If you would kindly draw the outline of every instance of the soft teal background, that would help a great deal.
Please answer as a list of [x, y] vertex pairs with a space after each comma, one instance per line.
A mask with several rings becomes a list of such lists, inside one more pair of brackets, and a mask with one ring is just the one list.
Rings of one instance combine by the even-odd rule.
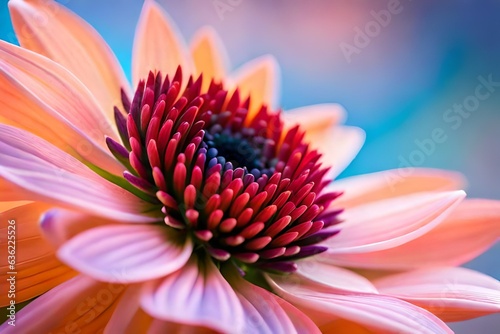
[[[388, 8], [388, 1], [308, 0], [284, 1], [220, 0], [233, 5], [220, 17], [212, 0], [197, 0], [179, 1], [159, 0], [175, 20], [184, 36], [189, 39], [199, 27], [209, 24], [215, 27], [226, 45], [234, 68], [257, 56], [268, 53], [275, 55], [282, 67], [281, 101], [284, 109], [322, 102], [341, 102], [349, 112], [348, 124], [363, 127], [367, 133], [367, 144], [342, 177], [398, 167], [401, 157], [408, 158], [417, 147], [414, 141], [428, 139], [435, 128], [443, 128], [448, 138], [444, 143], [438, 144], [433, 154], [426, 156], [423, 166], [451, 169], [463, 172], [469, 180], [468, 196], [473, 197], [486, 197], [500, 199], [500, 88], [454, 131], [443, 119], [445, 111], [474, 93], [478, 77], [491, 75], [495, 81], [500, 81], [500, 1], [422, 1], [400, 0], [401, 12], [393, 16], [390, 23], [348, 62], [341, 52], [340, 43], [353, 44], [356, 26], [362, 29], [373, 19], [370, 12]], [[105, 37], [129, 75], [134, 28], [142, 5], [142, 0], [112, 1], [65, 0], [61, 1], [88, 21]], [[492, 316], [452, 326], [458, 333], [499, 333], [500, 316]], [[500, 245], [467, 265], [500, 279]], [[0, 38], [16, 43], [9, 20], [7, 7], [3, 1], [0, 10]]]

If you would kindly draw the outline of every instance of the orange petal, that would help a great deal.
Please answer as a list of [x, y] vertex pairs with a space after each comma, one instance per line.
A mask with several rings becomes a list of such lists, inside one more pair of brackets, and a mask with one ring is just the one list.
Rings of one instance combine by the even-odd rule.
[[178, 66], [182, 66], [184, 78], [183, 82], [186, 83], [188, 78], [191, 73], [191, 63], [188, 57], [187, 49], [177, 27], [165, 11], [153, 0], [146, 0], [144, 4], [136, 30], [134, 41], [132, 78], [135, 86], [140, 80], [147, 78], [149, 71], [160, 71], [164, 75], [168, 75], [172, 78], [175, 73]]
[[[16, 272], [16, 301], [20, 302], [31, 299], [45, 292], [72, 277], [76, 273], [56, 259], [53, 247], [42, 237], [38, 225], [39, 219], [43, 212], [49, 208], [48, 204], [34, 203], [19, 205], [3, 212], [0, 215], [0, 248], [6, 250], [13, 246], [15, 250], [15, 263], [10, 263], [7, 256], [0, 258], [0, 286], [4, 292], [9, 290], [9, 283], [6, 279], [10, 277], [9, 272]], [[0, 296], [0, 305], [8, 305], [9, 301], [6, 294]], [[15, 237], [15, 245], [13, 242]]]
[[225, 79], [228, 66], [228, 57], [224, 47], [217, 33], [212, 27], [206, 26], [197, 31], [193, 39], [191, 46], [191, 53], [194, 64], [195, 75], [197, 76], [203, 73], [204, 80], [203, 82], [202, 91], [206, 91], [208, 88], [212, 79], [216, 81], [221, 82]]
[[81, 330], [81, 333], [102, 333], [115, 311], [119, 301], [124, 293], [126, 287], [125, 285], [102, 282], [95, 282], [93, 289], [87, 292], [80, 300], [75, 309], [70, 307], [71, 312], [63, 318], [58, 326], [56, 326], [52, 332], [57, 333], [66, 333], [69, 328], [77, 328]]
[[0, 328], [1, 333], [19, 333], [18, 329], [22, 328], [24, 333], [57, 333], [74, 332], [79, 329], [82, 333], [97, 333], [104, 329], [117, 305], [118, 301], [124, 290], [124, 286], [111, 283], [98, 282], [84, 276], [79, 275], [61, 284], [33, 301], [16, 314], [16, 327], [10, 326], [5, 322]]
[[340, 104], [319, 104], [318, 105], [314, 105], [288, 110], [282, 114], [286, 127], [290, 128], [296, 125], [300, 125], [301, 129], [306, 132], [306, 135], [311, 134], [314, 132], [322, 130], [326, 130], [345, 121], [346, 117], [346, 111]]
[[13, 25], [21, 46], [46, 56], [62, 65], [73, 73], [92, 93], [98, 102], [102, 112], [113, 120], [113, 106], [121, 105], [120, 88], [124, 88], [126, 92], [130, 91], [129, 85], [123, 72], [113, 52], [99, 34], [86, 22], [68, 9], [54, 1], [38, 0], [27, 1], [23, 0], [10, 0], [9, 7]]
[[27, 50], [2, 41], [0, 43], [0, 121], [5, 124], [13, 125], [27, 130], [50, 141], [63, 150], [82, 160], [88, 161], [110, 172], [122, 175], [123, 168], [110, 154], [105, 143], [105, 135], [113, 136], [114, 128], [103, 118], [98, 106], [89, 92], [72, 74], [62, 67], [49, 59]]
[[153, 318], [141, 309], [139, 302], [141, 287], [140, 285], [130, 285], [124, 292], [119, 301], [114, 313], [107, 324], [104, 332], [109, 334], [118, 333], [132, 334], [144, 332], [146, 328], [149, 328], [153, 320]]
[[[0, 212], [3, 212], [17, 207], [31, 203], [30, 201], [7, 201], [3, 202], [4, 201], [0, 202]], [[2, 191], [2, 187], [0, 185], [0, 191]], [[1, 182], [2, 182], [1, 178], [0, 181]]]
[[[70, 268], [60, 263], [56, 257], [53, 255], [43, 257], [29, 264], [30, 267], [34, 266], [37, 270], [37, 274], [33, 276], [26, 276], [28, 275], [25, 270], [17, 271], [16, 288], [16, 301], [19, 302], [32, 299], [45, 293], [55, 287], [65, 282], [75, 276], [77, 273]], [[2, 277], [1, 278], [4, 282], [8, 276]]]
[[342, 196], [335, 200], [334, 205], [343, 208], [349, 208], [375, 201], [425, 191], [442, 191], [463, 189], [465, 184], [464, 177], [460, 173], [442, 170], [421, 168], [416, 168], [410, 171], [405, 169], [397, 169], [351, 177], [343, 179], [337, 180], [327, 187], [328, 191], [339, 191], [344, 192]]
[[326, 128], [306, 134], [305, 139], [311, 143], [311, 147], [318, 150], [322, 155], [321, 161], [327, 166], [332, 166], [326, 177], [334, 178], [340, 174], [351, 162], [356, 156], [360, 150], [365, 140], [365, 134], [363, 130], [357, 127], [345, 126], [335, 126], [332, 128]]
[[[28, 204], [32, 201], [27, 200], [30, 196], [28, 191], [4, 178], [0, 175], [0, 202], [15, 203], [28, 202], [23, 204]], [[12, 208], [18, 205], [13, 206], [9, 206], [9, 204], [5, 204], [6, 209]]]
[[464, 200], [441, 224], [422, 236], [409, 242], [390, 249], [360, 254], [335, 254], [335, 263], [351, 267], [393, 270], [407, 270], [425, 267], [442, 266], [458, 266], [470, 260], [483, 253], [500, 238], [500, 201], [475, 199], [477, 200]]
[[445, 321], [462, 321], [494, 313], [500, 313], [500, 282], [493, 278], [475, 271], [463, 268], [433, 268], [411, 271], [394, 275], [373, 282], [379, 289], [381, 293], [388, 294], [407, 301], [430, 311]]
[[[49, 208], [48, 204], [39, 203], [35, 203], [20, 205], [5, 211], [1, 212], [0, 230], [2, 237], [1, 241], [2, 246], [6, 248], [9, 243], [8, 240], [15, 240], [17, 245], [21, 245], [16, 253], [16, 261], [18, 265], [30, 261], [46, 254], [54, 252], [53, 248], [43, 238], [38, 227], [38, 221], [43, 212]], [[0, 265], [3, 270], [7, 269], [9, 265], [6, 257], [0, 259]], [[8, 238], [8, 235], [13, 235], [12, 239]]]
[[190, 325], [159, 320], [155, 318], [148, 329], [148, 333], [158, 333], [181, 334], [217, 334], [221, 332], [210, 329], [202, 326]]
[[260, 109], [262, 105], [266, 105], [272, 109], [276, 107], [279, 93], [279, 65], [273, 56], [267, 55], [258, 58], [248, 62], [235, 71], [232, 77], [232, 82], [235, 88], [239, 89], [240, 96], [244, 99], [250, 96], [251, 100], [247, 121], [250, 121]]
[[350, 334], [372, 334], [373, 332], [358, 324], [354, 322], [342, 319], [338, 319], [320, 327], [321, 333], [327, 333]]

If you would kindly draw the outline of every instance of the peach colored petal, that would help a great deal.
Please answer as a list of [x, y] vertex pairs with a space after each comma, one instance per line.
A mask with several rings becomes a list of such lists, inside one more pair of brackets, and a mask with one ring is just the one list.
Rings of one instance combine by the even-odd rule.
[[[30, 203], [32, 204], [21, 205], [1, 213], [0, 229], [1, 237], [0, 241], [3, 249], [7, 249], [9, 235], [15, 235], [15, 240], [17, 245], [21, 245], [16, 253], [16, 262], [19, 264], [26, 262], [48, 253], [53, 253], [53, 248], [43, 239], [38, 226], [38, 221], [43, 212], [47, 210], [49, 205], [41, 203]], [[2, 269], [8, 268], [7, 258], [5, 257], [0, 259], [0, 265]]]
[[193, 247], [191, 240], [174, 230], [163, 226], [148, 224], [121, 224], [119, 225], [107, 225], [93, 228], [79, 234], [60, 247], [57, 253], [58, 257], [68, 265], [83, 273], [102, 281], [129, 283], [145, 281], [165, 276], [181, 268], [187, 261], [192, 253]]
[[[81, 329], [81, 333], [102, 333], [102, 332], [110, 318], [114, 314], [114, 310], [116, 306], [116, 302], [114, 299], [112, 304], [108, 306], [101, 312], [102, 308], [97, 313], [92, 310], [88, 312], [83, 314], [83, 317], [79, 314], [70, 319], [65, 320], [65, 325], [57, 328], [54, 331], [54, 333], [63, 333], [67, 332], [67, 328], [70, 327], [77, 328]], [[89, 322], [88, 319], [93, 319]]]
[[143, 332], [150, 327], [154, 319], [140, 308], [139, 299], [140, 297], [141, 285], [129, 285], [122, 295], [115, 310], [115, 311], [104, 329], [104, 334], [113, 334], [117, 333], [130, 334], [134, 334]]
[[422, 236], [407, 243], [394, 248], [373, 252], [354, 254], [337, 254], [331, 257], [336, 264], [351, 267], [393, 270], [406, 270], [424, 267], [447, 266], [458, 266], [478, 256], [494, 244], [500, 237], [500, 201], [472, 199], [463, 201], [441, 224]]
[[220, 332], [212, 330], [212, 329], [201, 326], [194, 326], [176, 323], [158, 320], [156, 318], [148, 329], [147, 333], [152, 334], [162, 333], [177, 334], [220, 334]]
[[239, 89], [240, 98], [245, 99], [250, 96], [250, 106], [247, 118], [248, 123], [260, 109], [262, 105], [266, 105], [272, 109], [276, 108], [279, 96], [279, 81], [280, 71], [279, 66], [275, 58], [270, 55], [265, 55], [247, 62], [234, 72], [230, 82]]
[[79, 330], [85, 333], [95, 333], [104, 327], [116, 305], [115, 300], [119, 298], [124, 288], [115, 284], [98, 282], [84, 276], [79, 275], [44, 294], [16, 313], [16, 326], [9, 326], [6, 321], [0, 327], [0, 333], [19, 333], [19, 328], [23, 328], [23, 333], [41, 333], [75, 331]]
[[22, 188], [23, 199], [32, 200], [37, 200], [78, 209], [78, 210], [120, 221], [141, 222], [155, 221], [157, 219], [141, 214], [145, 205], [140, 199], [123, 189], [102, 178], [89, 169], [79, 161], [43, 140], [23, 130], [0, 124], [0, 159], [2, 163], [0, 167], [0, 177], [4, 178]]
[[493, 278], [465, 268], [434, 268], [416, 270], [390, 276], [378, 280], [374, 282], [381, 292], [407, 301], [430, 311], [445, 321], [462, 321], [493, 313], [500, 313], [500, 282]]
[[463, 189], [465, 185], [465, 180], [462, 174], [455, 172], [435, 169], [419, 168], [415, 168], [411, 170], [405, 169], [396, 169], [350, 177], [343, 179], [337, 180], [327, 187], [327, 191], [339, 191], [343, 192], [342, 196], [335, 200], [334, 205], [345, 209], [375, 201], [409, 194], [424, 191], [442, 191]]
[[339, 291], [345, 291], [371, 293], [377, 294], [379, 292], [368, 279], [349, 270], [333, 266], [319, 261], [314, 258], [310, 259], [305, 259], [296, 263], [298, 268], [296, 274], [293, 276], [297, 284], [299, 284], [304, 281], [309, 282], [306, 284], [315, 284]]
[[[57, 260], [54, 254], [54, 249], [43, 238], [38, 227], [38, 220], [43, 211], [47, 209], [48, 205], [40, 203], [33, 203], [20, 205], [0, 213], [0, 248], [7, 251], [9, 246], [14, 246], [16, 251], [15, 258], [15, 263], [9, 263], [7, 255], [0, 259], [0, 286], [3, 291], [9, 291], [8, 284], [9, 272], [16, 272], [16, 301], [20, 302], [31, 299], [49, 290], [73, 276], [74, 272]], [[9, 303], [8, 295], [0, 295], [0, 305], [4, 306]], [[15, 244], [8, 238], [15, 234]]]
[[[236, 292], [244, 311], [245, 317], [245, 332], [250, 333], [265, 333], [269, 334], [280, 333], [320, 333], [316, 325], [305, 315], [282, 299], [267, 291], [245, 280], [237, 273], [231, 273], [225, 276]], [[292, 314], [293, 319], [289, 317]]]
[[199, 326], [192, 326], [159, 320], [152, 317], [140, 308], [139, 300], [141, 288], [141, 285], [133, 285], [128, 287], [122, 296], [111, 318], [104, 329], [104, 334], [111, 334], [120, 333], [127, 334], [146, 333], [156, 334], [160, 333], [177, 334], [215, 334], [220, 333], [210, 329]]
[[217, 82], [221, 82], [225, 79], [229, 62], [224, 46], [215, 30], [209, 26], [205, 26], [198, 30], [193, 38], [191, 45], [191, 54], [193, 59], [195, 74], [196, 76], [203, 74], [204, 79], [202, 88], [202, 92], [208, 90], [210, 83], [212, 79]]
[[465, 197], [465, 191], [452, 191], [450, 192], [426, 192], [383, 200], [356, 207], [346, 211], [341, 217], [345, 221], [335, 227], [342, 231], [334, 238], [330, 239], [325, 242], [330, 248], [324, 258], [335, 264], [338, 255], [342, 258], [342, 254], [365, 253], [396, 247], [424, 235], [443, 221], [457, 206]]
[[33, 202], [25, 200], [30, 197], [29, 192], [20, 187], [4, 178], [0, 174], [0, 201], [6, 201], [17, 203], [22, 201], [27, 202]]
[[312, 133], [316, 131], [325, 130], [339, 124], [343, 123], [347, 117], [347, 114], [345, 110], [340, 104], [320, 104], [297, 108], [296, 109], [288, 110], [282, 114], [286, 127], [292, 127], [296, 125], [300, 125], [301, 129], [308, 133]]
[[39, 53], [57, 62], [73, 73], [91, 92], [99, 104], [101, 112], [113, 121], [113, 107], [121, 104], [120, 87], [130, 94], [129, 85], [121, 67], [111, 49], [93, 27], [75, 14], [56, 2], [43, 0], [10, 0], [9, 5], [12, 22], [18, 39], [22, 47]]
[[169, 75], [171, 78], [175, 73], [178, 66], [182, 66], [184, 80], [182, 81], [186, 83], [192, 67], [183, 38], [180, 34], [178, 29], [173, 21], [163, 9], [154, 0], [146, 0], [144, 4], [136, 30], [133, 49], [133, 67], [132, 71], [133, 83], [135, 85], [142, 79], [146, 79], [150, 71], [159, 71], [164, 75]]
[[306, 133], [305, 140], [312, 144], [310, 148], [317, 149], [322, 155], [321, 161], [327, 166], [331, 167], [330, 171], [328, 172], [327, 177], [334, 178], [338, 176], [351, 162], [356, 156], [364, 143], [365, 137], [365, 133], [361, 128], [346, 126], [335, 126], [332, 128], [326, 128], [308, 133]]
[[45, 139], [50, 141], [61, 149], [82, 160], [90, 162], [112, 173], [121, 174], [123, 168], [110, 154], [105, 143], [105, 135], [113, 135], [114, 129], [99, 112], [99, 107], [88, 90], [67, 70], [47, 58], [0, 40], [0, 121], [5, 124], [10, 124], [27, 130]]
[[146, 312], [158, 319], [166, 321], [196, 326], [203, 326], [226, 333], [240, 333], [244, 327], [244, 316], [243, 309], [234, 291], [211, 260], [207, 259], [199, 260], [204, 263], [199, 263], [197, 257], [193, 256], [183, 268], [165, 278], [146, 283], [141, 299], [141, 306]]
[[[60, 263], [54, 255], [43, 257], [29, 264], [30, 267], [36, 266], [38, 272], [35, 275], [26, 277], [26, 270], [18, 270], [16, 280], [16, 302], [20, 303], [24, 301], [30, 300], [43, 294], [61, 284], [74, 277], [77, 273], [68, 267]], [[6, 280], [11, 275], [5, 274], [7, 275], [0, 275], [1, 280]], [[7, 301], [2, 301], [2, 305], [6, 305], [10, 301], [6, 300]]]
[[336, 294], [331, 289], [319, 288], [314, 285], [296, 284], [285, 276], [268, 279], [270, 286], [278, 295], [294, 304], [312, 318], [319, 326], [326, 325], [337, 318], [341, 318], [358, 323], [376, 333], [425, 333], [432, 334], [453, 332], [441, 320], [429, 312], [404, 301], [391, 297], [365, 293], [349, 294]]
[[349, 321], [342, 319], [338, 319], [320, 327], [321, 333], [327, 333], [350, 334], [369, 334], [373, 333], [373, 332], [358, 324], [354, 322]]
[[79, 329], [83, 333], [101, 333], [107, 324], [114, 312], [126, 286], [116, 284], [96, 282], [94, 288], [88, 292], [86, 296], [80, 300], [80, 302], [75, 309], [62, 319], [58, 326], [52, 331], [55, 333], [64, 333], [72, 330], [78, 332]]
[[[4, 202], [0, 202], [0, 212], [3, 212], [17, 207], [32, 203], [29, 201], [6, 201]], [[2, 188], [0, 185], [0, 192]], [[1, 179], [0, 181], [1, 183]]]

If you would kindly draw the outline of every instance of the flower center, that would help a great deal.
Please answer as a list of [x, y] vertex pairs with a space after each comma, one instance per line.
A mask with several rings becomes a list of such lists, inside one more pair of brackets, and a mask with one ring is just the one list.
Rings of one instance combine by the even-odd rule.
[[108, 138], [108, 146], [115, 156], [127, 167], [123, 177], [151, 204], [151, 210], [161, 210], [166, 227], [185, 231], [197, 244], [196, 251], [209, 253], [215, 261], [233, 261], [242, 266], [278, 271], [294, 271], [295, 260], [323, 252], [327, 248], [317, 244], [339, 232], [328, 227], [338, 223], [338, 210], [328, 209], [331, 202], [340, 194], [324, 192], [324, 187], [331, 181], [324, 178], [328, 170], [319, 163], [320, 155], [304, 141], [304, 134], [297, 126], [285, 129], [279, 113], [269, 111], [265, 105], [250, 113], [250, 99], [242, 100], [237, 89], [231, 95], [219, 84], [212, 81], [207, 91], [201, 92], [202, 76], [195, 81], [191, 78], [182, 92], [182, 75], [180, 67], [173, 78], [150, 73], [146, 81], [141, 81], [131, 102], [123, 95], [123, 106], [127, 115], [115, 107], [115, 117], [123, 145]]
[[217, 131], [219, 127], [214, 126], [215, 130], [209, 131], [205, 134], [205, 138], [204, 142], [209, 149], [208, 152], [215, 156], [218, 162], [223, 165], [227, 162], [230, 162], [234, 168], [243, 167], [248, 171], [259, 172], [268, 175], [272, 173], [273, 167], [262, 153], [263, 145], [266, 139], [261, 137], [255, 137], [252, 130], [244, 127], [246, 133], [233, 133], [227, 129], [223, 131]]

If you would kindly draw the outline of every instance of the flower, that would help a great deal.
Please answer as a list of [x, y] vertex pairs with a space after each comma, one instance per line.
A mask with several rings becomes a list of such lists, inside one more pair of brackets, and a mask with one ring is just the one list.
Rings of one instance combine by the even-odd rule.
[[[389, 171], [330, 182], [355, 155], [364, 138], [361, 130], [338, 125], [344, 114], [338, 105], [313, 106], [285, 113], [273, 111], [276, 65], [270, 56], [259, 59], [227, 76], [219, 41], [211, 29], [203, 29], [194, 40], [189, 57], [170, 19], [152, 0], [144, 3], [134, 45], [133, 94], [110, 48], [88, 24], [56, 2], [37, 0], [10, 0], [9, 7], [22, 48], [0, 41], [0, 157], [2, 228], [6, 231], [12, 220], [17, 228], [17, 263], [2, 262], [2, 273], [16, 270], [15, 302], [37, 298], [15, 315], [15, 327], [5, 322], [1, 332], [151, 332], [300, 333], [368, 331], [372, 332], [445, 333], [451, 331], [443, 321], [463, 320], [500, 311], [500, 283], [480, 273], [457, 267], [483, 252], [499, 238], [500, 202], [464, 199], [461, 176], [451, 172], [423, 169]], [[1, 295], [2, 305], [10, 305], [9, 296]], [[7, 276], [0, 284], [8, 290]]]

